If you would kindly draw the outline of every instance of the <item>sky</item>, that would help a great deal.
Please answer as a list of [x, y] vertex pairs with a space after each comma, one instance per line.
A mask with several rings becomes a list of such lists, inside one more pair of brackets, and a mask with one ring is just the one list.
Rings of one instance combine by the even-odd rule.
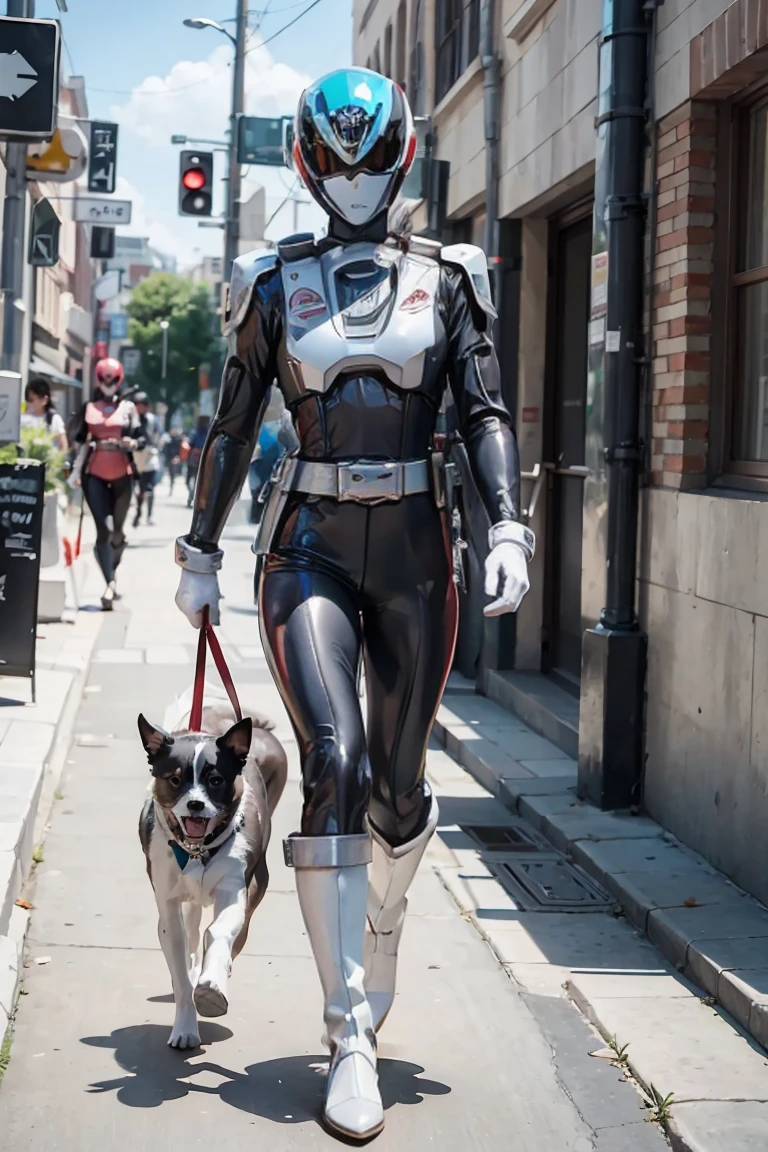
[[[133, 222], [121, 232], [149, 237], [152, 245], [178, 259], [180, 267], [198, 264], [203, 255], [221, 255], [224, 233], [218, 228], [200, 228], [197, 221], [179, 217], [177, 210], [179, 147], [170, 144], [172, 133], [223, 141], [231, 103], [233, 45], [220, 32], [188, 29], [182, 22], [187, 17], [208, 17], [234, 30], [235, 0], [67, 0], [69, 11], [60, 15], [54, 0], [36, 0], [36, 17], [60, 17], [64, 43], [62, 63], [66, 73], [84, 76], [90, 117], [119, 123], [117, 198], [133, 201]], [[320, 0], [307, 12], [312, 0], [253, 0], [251, 23], [261, 25], [251, 34], [246, 65], [246, 113], [273, 116], [293, 113], [299, 95], [308, 82], [326, 72], [352, 63], [352, 0]], [[268, 218], [292, 190], [306, 201], [309, 197], [286, 168], [244, 168], [243, 200], [261, 183], [266, 189]], [[293, 231], [293, 205], [289, 202], [278, 212], [266, 234], [274, 240]], [[318, 231], [325, 216], [312, 203], [298, 206], [298, 230]], [[217, 195], [213, 216], [224, 211], [225, 154], [215, 153]], [[295, 25], [274, 36], [297, 16]]]

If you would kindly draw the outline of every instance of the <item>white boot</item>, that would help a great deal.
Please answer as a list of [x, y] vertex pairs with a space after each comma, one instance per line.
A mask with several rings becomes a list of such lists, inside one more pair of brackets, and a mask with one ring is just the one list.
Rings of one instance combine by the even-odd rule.
[[407, 907], [406, 894], [413, 880], [427, 845], [437, 826], [439, 812], [436, 800], [433, 795], [427, 825], [416, 838], [394, 849], [371, 826], [372, 844], [372, 863], [370, 867], [365, 945], [365, 988], [371, 1007], [375, 1031], [381, 1028], [392, 1006], [395, 994], [398, 949]]
[[292, 836], [285, 842], [286, 862], [294, 867], [300, 905], [324, 993], [324, 1013], [327, 1041], [332, 1052], [324, 1108], [324, 1118], [329, 1128], [352, 1139], [365, 1140], [377, 1134], [384, 1126], [384, 1113], [378, 1086], [375, 1031], [364, 985], [363, 952], [368, 882], [367, 865], [371, 857], [370, 837], [366, 835], [315, 837]]

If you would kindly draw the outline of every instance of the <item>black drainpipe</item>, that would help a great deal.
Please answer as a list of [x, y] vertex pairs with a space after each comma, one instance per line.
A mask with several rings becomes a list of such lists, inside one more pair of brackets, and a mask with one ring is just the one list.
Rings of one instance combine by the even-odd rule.
[[605, 318], [605, 349], [601, 364], [604, 394], [604, 463], [606, 482], [605, 537], [606, 589], [598, 626], [585, 632], [582, 668], [579, 769], [579, 792], [603, 808], [627, 808], [638, 801], [642, 762], [644, 689], [648, 637], [639, 628], [636, 606], [636, 579], [639, 478], [643, 462], [643, 446], [640, 440], [640, 409], [645, 358], [643, 326], [647, 200], [645, 193], [646, 138], [649, 86], [649, 38], [653, 5], [640, 0], [616, 0], [605, 4], [601, 44], [598, 164], [593, 252], [607, 251], [607, 308]]
[[501, 91], [500, 62], [496, 49], [496, 19], [495, 0], [484, 0], [481, 11], [480, 40], [480, 55], [483, 68], [484, 84], [485, 166], [486, 171], [485, 188], [485, 205], [486, 213], [483, 243], [487, 259], [490, 263], [493, 288], [497, 291], [499, 286], [493, 282], [495, 266], [499, 253], [499, 224], [498, 219], [500, 112]]

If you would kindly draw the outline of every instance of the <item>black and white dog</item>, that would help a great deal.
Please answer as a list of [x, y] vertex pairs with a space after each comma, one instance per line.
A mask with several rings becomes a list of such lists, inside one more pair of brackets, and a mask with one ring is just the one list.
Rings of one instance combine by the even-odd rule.
[[[186, 1050], [200, 1045], [197, 1016], [216, 1017], [228, 1012], [227, 986], [232, 962], [245, 945], [251, 916], [266, 893], [269, 879], [266, 858], [271, 829], [271, 818], [286, 783], [287, 761], [284, 749], [272, 733], [272, 723], [250, 714], [238, 723], [229, 701], [204, 705], [202, 716], [203, 735], [187, 731], [188, 715], [170, 734], [139, 716], [138, 725], [153, 777], [151, 794], [142, 811], [138, 830], [159, 912], [158, 937], [170, 971], [175, 1003], [175, 1020], [168, 1044]], [[205, 933], [203, 955], [200, 950], [202, 908], [213, 905], [213, 919]]]

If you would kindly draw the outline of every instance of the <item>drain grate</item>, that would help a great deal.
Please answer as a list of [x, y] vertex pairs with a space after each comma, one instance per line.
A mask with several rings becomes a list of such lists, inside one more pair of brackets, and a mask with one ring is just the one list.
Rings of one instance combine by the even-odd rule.
[[500, 880], [514, 880], [514, 887], [528, 896], [540, 910], [557, 911], [601, 909], [611, 906], [616, 902], [610, 895], [577, 867], [560, 858], [553, 857], [547, 858], [498, 863], [496, 869]]
[[533, 832], [529, 832], [518, 826], [488, 826], [464, 825], [463, 828], [485, 851], [514, 853], [523, 852], [538, 852], [542, 850], [542, 845], [537, 840]]

